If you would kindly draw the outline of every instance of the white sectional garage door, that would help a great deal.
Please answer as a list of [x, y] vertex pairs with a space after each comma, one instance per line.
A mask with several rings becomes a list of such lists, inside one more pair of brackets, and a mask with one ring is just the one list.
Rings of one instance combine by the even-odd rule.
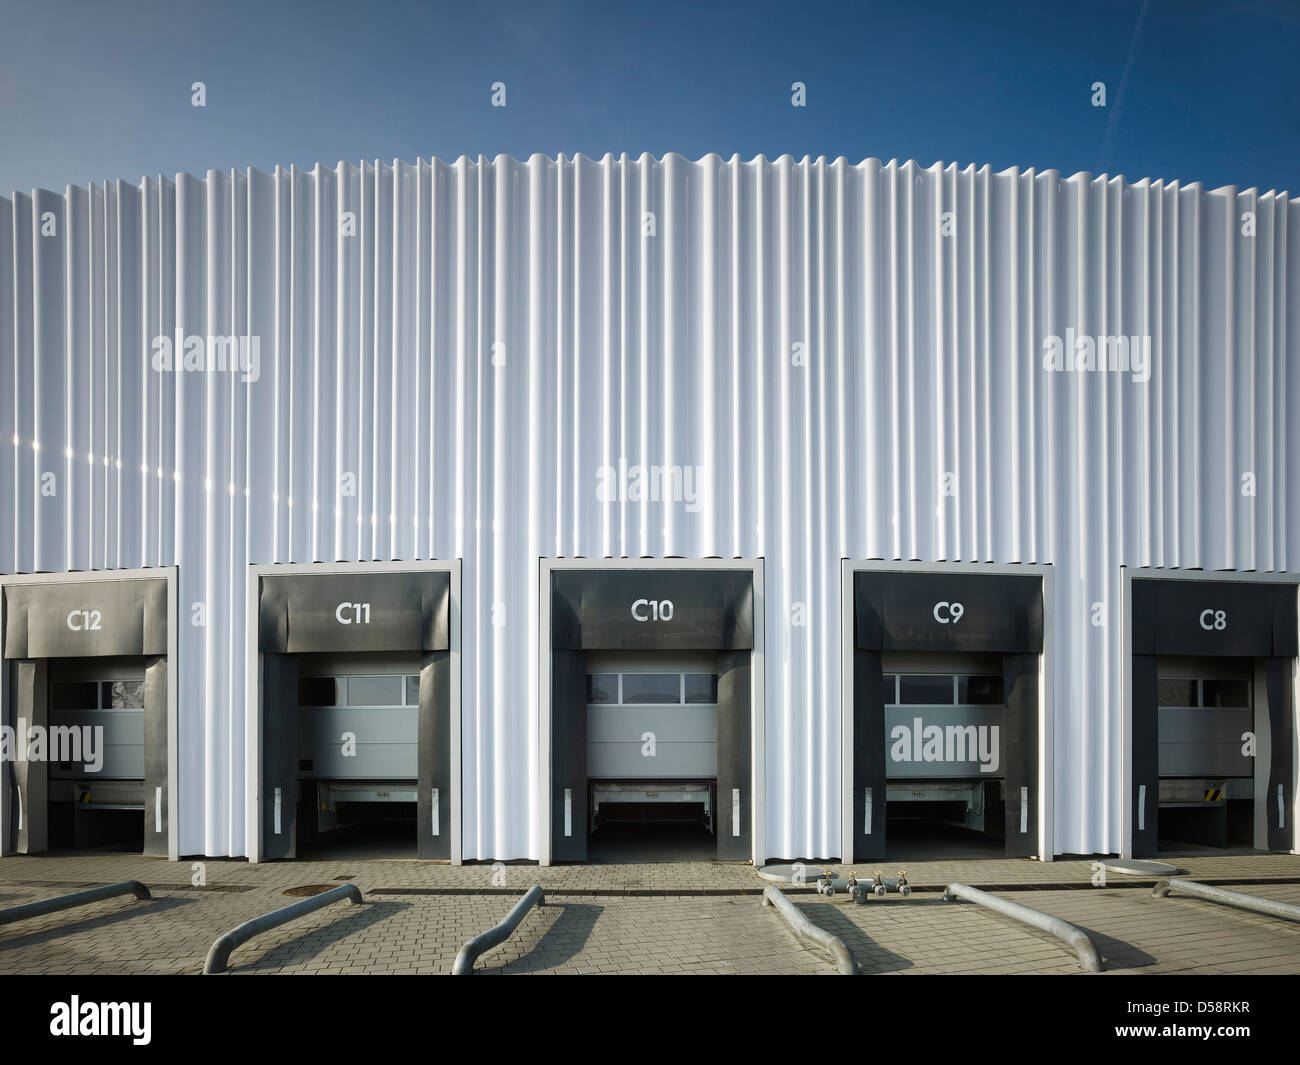
[[587, 681], [588, 777], [594, 780], [697, 780], [717, 777], [717, 675], [712, 669], [691, 659], [663, 658], [659, 661], [626, 661], [621, 669], [616, 659], [606, 666], [596, 657]]

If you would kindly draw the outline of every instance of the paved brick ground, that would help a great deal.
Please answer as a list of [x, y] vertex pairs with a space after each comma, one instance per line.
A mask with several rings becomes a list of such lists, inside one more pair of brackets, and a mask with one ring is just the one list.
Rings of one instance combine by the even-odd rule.
[[[304, 884], [355, 882], [367, 900], [364, 905], [338, 904], [259, 937], [233, 954], [234, 973], [446, 973], [463, 941], [498, 921], [528, 885], [542, 883], [549, 905], [530, 915], [514, 938], [480, 960], [484, 973], [828, 973], [829, 963], [801, 946], [757, 896], [768, 882], [746, 864], [697, 863], [538, 867], [525, 864], [452, 866], [406, 861], [329, 861], [252, 865], [241, 860], [170, 863], [136, 856], [18, 857], [0, 858], [0, 907], [124, 879], [140, 879], [155, 891], [153, 903], [121, 898], [0, 928], [0, 973], [198, 973], [212, 940], [241, 922], [292, 901], [283, 891]], [[874, 899], [865, 907], [795, 891], [790, 895], [805, 914], [849, 943], [866, 973], [1078, 973], [1078, 963], [1058, 941], [967, 903], [944, 903], [938, 891], [952, 879], [1005, 891], [1008, 897], [1080, 924], [1093, 936], [1110, 972], [1300, 972], [1300, 923], [1288, 923], [1185, 897], [1151, 898], [1150, 881], [1111, 874], [1105, 887], [1091, 887], [1092, 861], [993, 861], [912, 863], [907, 872], [917, 891], [910, 899]], [[1196, 879], [1265, 881], [1238, 889], [1300, 903], [1300, 856], [1251, 855], [1178, 859], [1178, 864]], [[731, 892], [716, 896], [691, 895], [704, 890]], [[204, 884], [189, 882], [201, 870]]]
[[[479, 961], [482, 973], [826, 973], [827, 964], [803, 949], [778, 920], [753, 897], [579, 898], [560, 896], [529, 916], [514, 937]], [[199, 973], [209, 946], [218, 936], [253, 916], [292, 901], [273, 891], [255, 889], [242, 893], [156, 890], [154, 902], [115, 899], [8, 927], [0, 940], [0, 974]], [[438, 895], [393, 898], [373, 894], [361, 907], [342, 902], [255, 938], [232, 955], [232, 973], [448, 973], [462, 943], [497, 922], [513, 905], [513, 896]], [[0, 905], [12, 905], [51, 894], [50, 890], [21, 889], [5, 884]]]
[[[1069, 921], [1090, 934], [1108, 973], [1300, 973], [1300, 925], [1184, 896], [1154, 898], [1146, 887], [1113, 887], [1091, 889], [1004, 892], [1001, 896]], [[893, 896], [872, 900], [866, 905], [799, 899], [798, 906], [810, 919], [842, 938], [854, 952], [864, 973], [1070, 974], [1082, 972], [1074, 953], [1053, 937], [967, 902], [943, 902], [941, 895], [928, 893], [905, 900]], [[1300, 885], [1278, 884], [1237, 889], [1287, 902], [1300, 903]]]

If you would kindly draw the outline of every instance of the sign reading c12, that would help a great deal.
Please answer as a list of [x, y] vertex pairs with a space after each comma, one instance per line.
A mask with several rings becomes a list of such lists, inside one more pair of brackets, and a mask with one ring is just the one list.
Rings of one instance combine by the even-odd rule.
[[92, 610], [74, 609], [67, 614], [66, 621], [68, 629], [75, 632], [88, 631], [101, 631], [102, 615], [99, 610]]

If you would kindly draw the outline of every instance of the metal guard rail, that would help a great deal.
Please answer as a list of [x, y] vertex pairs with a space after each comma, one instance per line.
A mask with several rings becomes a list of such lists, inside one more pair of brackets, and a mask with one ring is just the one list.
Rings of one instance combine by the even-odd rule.
[[239, 946], [260, 933], [287, 923], [346, 898], [357, 904], [362, 904], [362, 895], [356, 885], [348, 884], [267, 913], [244, 923], [217, 939], [211, 946], [204, 965], [204, 975], [218, 974], [225, 971], [231, 953]]
[[952, 883], [946, 889], [943, 896], [946, 901], [961, 898], [1053, 935], [1075, 951], [1083, 968], [1090, 972], [1102, 972], [1102, 963], [1095, 946], [1083, 930], [1059, 918], [960, 883]]
[[839, 975], [857, 975], [858, 970], [853, 954], [844, 941], [816, 925], [795, 907], [793, 903], [774, 885], [768, 885], [763, 892], [763, 906], [774, 906], [782, 918], [799, 939], [824, 951], [833, 962]]
[[24, 904], [0, 910], [0, 925], [6, 924], [67, 909], [118, 896], [133, 895], [138, 900], [151, 900], [152, 896], [148, 888], [140, 882], [132, 880], [111, 885], [92, 888], [53, 898]]
[[541, 907], [546, 903], [541, 885], [535, 885], [520, 899], [501, 922], [467, 941], [460, 949], [452, 967], [452, 975], [472, 975], [475, 961], [484, 953], [508, 939], [534, 905]]
[[1153, 889], [1152, 897], [1167, 897], [1174, 889], [1187, 894], [1275, 917], [1300, 921], [1300, 905], [1288, 903], [1188, 880], [1178, 879], [1165, 879], [1158, 882]]

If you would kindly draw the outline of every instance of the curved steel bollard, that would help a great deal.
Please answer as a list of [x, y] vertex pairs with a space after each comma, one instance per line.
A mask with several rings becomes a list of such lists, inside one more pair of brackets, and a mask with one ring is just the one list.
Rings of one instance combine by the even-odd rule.
[[0, 910], [0, 925], [6, 924], [79, 906], [106, 899], [131, 894], [138, 900], [151, 900], [152, 896], [148, 888], [140, 882], [132, 880], [111, 885], [88, 889], [66, 895]]
[[467, 941], [459, 951], [452, 968], [452, 975], [472, 975], [475, 961], [484, 953], [508, 939], [533, 906], [542, 906], [546, 903], [541, 885], [535, 885], [520, 899], [503, 920], [491, 928]]
[[843, 940], [816, 925], [795, 907], [785, 895], [774, 885], [769, 885], [764, 889], [762, 903], [766, 906], [774, 906], [778, 913], [799, 939], [824, 951], [835, 964], [838, 975], [857, 975], [858, 971], [853, 954]]
[[225, 971], [231, 953], [239, 946], [260, 933], [282, 925], [346, 898], [357, 904], [362, 904], [362, 895], [356, 885], [348, 884], [265, 914], [244, 923], [217, 939], [209, 950], [204, 967], [204, 975], [218, 974]]
[[1182, 879], [1163, 879], [1156, 884], [1152, 892], [1153, 897], [1167, 897], [1174, 888], [1184, 893], [1244, 909], [1283, 919], [1300, 920], [1300, 905], [1292, 904]]
[[943, 896], [946, 901], [962, 898], [1053, 935], [1074, 949], [1084, 969], [1091, 972], [1102, 972], [1102, 963], [1095, 946], [1083, 930], [1061, 919], [960, 883], [951, 883], [945, 891]]

